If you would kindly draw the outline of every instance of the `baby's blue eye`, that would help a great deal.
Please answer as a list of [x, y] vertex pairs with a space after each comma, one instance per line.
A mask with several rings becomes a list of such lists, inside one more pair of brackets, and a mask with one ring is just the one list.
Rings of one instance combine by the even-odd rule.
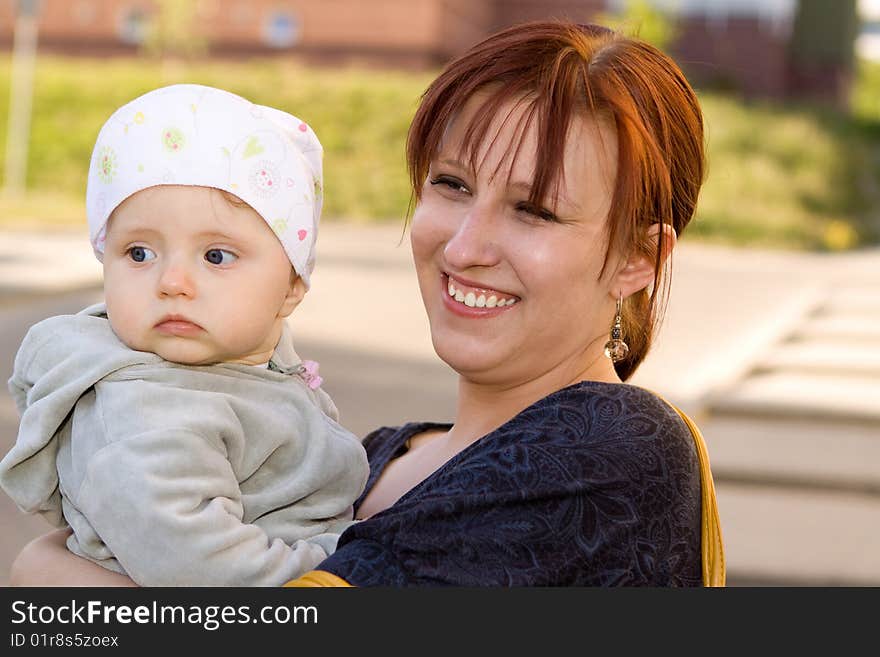
[[214, 265], [226, 265], [230, 264], [236, 260], [239, 257], [229, 251], [221, 249], [210, 249], [205, 254], [205, 260]]
[[140, 246], [130, 247], [127, 253], [134, 262], [142, 263], [156, 258], [156, 254], [150, 249]]

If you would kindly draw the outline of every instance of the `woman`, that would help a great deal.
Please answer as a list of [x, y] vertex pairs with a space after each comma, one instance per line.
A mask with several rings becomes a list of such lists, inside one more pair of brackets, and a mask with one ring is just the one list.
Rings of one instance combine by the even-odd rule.
[[[665, 286], [664, 267], [678, 237], [692, 218], [704, 172], [702, 119], [697, 99], [678, 67], [654, 47], [598, 27], [551, 22], [520, 25], [496, 34], [450, 63], [424, 94], [409, 133], [407, 154], [416, 201], [411, 230], [413, 254], [435, 350], [459, 375], [458, 408], [452, 425], [414, 423], [375, 431], [365, 439], [372, 473], [355, 512], [361, 521], [342, 535], [336, 552], [319, 567], [290, 585], [494, 586], [627, 585], [671, 586], [724, 585], [724, 566], [713, 484], [701, 436], [688, 418], [650, 392], [624, 383], [647, 355]], [[16, 562], [13, 581], [38, 585], [37, 571], [51, 559], [50, 584], [126, 583], [64, 552], [58, 534], [31, 543]]]

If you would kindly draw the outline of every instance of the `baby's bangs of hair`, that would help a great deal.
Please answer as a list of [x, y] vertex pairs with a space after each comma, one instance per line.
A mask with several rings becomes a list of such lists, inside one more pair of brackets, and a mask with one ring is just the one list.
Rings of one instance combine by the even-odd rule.
[[[459, 158], [474, 170], [478, 169], [477, 155], [488, 139], [492, 147], [501, 129], [519, 109], [523, 109], [515, 129], [516, 138], [505, 147], [505, 153], [498, 166], [514, 164], [521, 151], [524, 138], [532, 128], [537, 131], [537, 149], [534, 179], [531, 183], [530, 204], [543, 205], [550, 196], [555, 196], [563, 177], [567, 138], [574, 116], [602, 118], [589, 87], [589, 66], [597, 51], [617, 38], [614, 33], [603, 28], [591, 31], [580, 25], [561, 31], [559, 25], [542, 23], [513, 28], [489, 38], [452, 63], [427, 89], [411, 124], [407, 139], [407, 160], [414, 199], [418, 200], [432, 160], [439, 154], [447, 128], [459, 117], [464, 106], [477, 92], [486, 96], [465, 127]], [[499, 130], [489, 130], [492, 123], [503, 113]]]
[[225, 206], [236, 210], [249, 209], [255, 213], [257, 212], [252, 206], [238, 196], [226, 190], [215, 187], [208, 187], [212, 192], [209, 197], [209, 201], [214, 218], [218, 223], [221, 222], [221, 216], [216, 208]]
[[230, 205], [237, 208], [250, 208], [251, 206], [245, 201], [236, 195], [232, 193], [222, 189], [217, 188], [217, 191], [219, 191], [222, 198]]

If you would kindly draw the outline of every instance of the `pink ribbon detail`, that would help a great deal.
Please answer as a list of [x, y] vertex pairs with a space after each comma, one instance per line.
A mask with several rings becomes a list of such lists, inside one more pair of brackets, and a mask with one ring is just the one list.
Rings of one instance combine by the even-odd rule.
[[301, 375], [307, 384], [309, 388], [313, 390], [319, 387], [323, 381], [322, 377], [318, 373], [319, 365], [316, 361], [308, 360], [302, 360], [302, 366]]

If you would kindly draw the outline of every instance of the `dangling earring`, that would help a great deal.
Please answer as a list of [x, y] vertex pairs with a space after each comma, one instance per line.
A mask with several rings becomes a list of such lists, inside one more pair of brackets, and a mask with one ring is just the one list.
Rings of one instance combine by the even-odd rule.
[[621, 315], [622, 301], [622, 294], [620, 294], [616, 306], [616, 310], [614, 322], [611, 331], [611, 338], [606, 344], [604, 350], [605, 355], [614, 362], [618, 362], [626, 358], [629, 351], [629, 347], [622, 339]]

